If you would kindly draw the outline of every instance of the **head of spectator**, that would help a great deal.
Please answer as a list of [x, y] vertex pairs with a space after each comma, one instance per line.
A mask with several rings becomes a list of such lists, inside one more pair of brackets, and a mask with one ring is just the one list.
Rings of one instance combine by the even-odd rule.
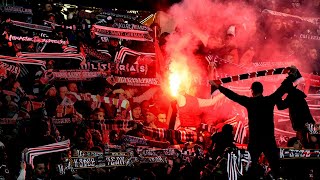
[[27, 52], [35, 52], [35, 47], [33, 42], [30, 42], [27, 47]]
[[280, 20], [282, 19], [274, 19], [272, 22], [272, 23], [271, 27], [272, 31], [280, 31], [282, 29], [283, 25], [282, 21]]
[[224, 45], [225, 47], [225, 44], [222, 38], [217, 36], [210, 36], [208, 39], [207, 44], [207, 48], [210, 49], [219, 49], [223, 47]]
[[48, 177], [49, 169], [48, 163], [46, 159], [40, 156], [36, 156], [38, 157], [35, 157], [33, 162], [34, 168], [34, 177], [32, 178], [37, 179], [46, 179]]
[[76, 134], [75, 136], [76, 142], [75, 140], [76, 146], [79, 150], [89, 150], [93, 147], [94, 147], [93, 141], [92, 140], [92, 136], [89, 130], [89, 129], [84, 128], [80, 128]]
[[48, 16], [48, 21], [54, 23], [56, 23], [56, 19], [54, 14], [53, 13], [49, 13]]
[[102, 108], [97, 108], [93, 111], [92, 115], [93, 113], [93, 120], [96, 120], [101, 121], [105, 119], [105, 110]]
[[43, 10], [48, 13], [53, 11], [53, 5], [50, 3], [45, 3], [44, 5], [44, 9]]
[[293, 137], [289, 139], [287, 143], [287, 146], [290, 147], [294, 148], [295, 149], [302, 149], [302, 145], [300, 141], [297, 137]]
[[236, 46], [235, 38], [236, 36], [236, 26], [232, 25], [233, 26], [230, 26], [227, 30], [225, 38], [225, 41], [226, 45], [231, 46]]
[[76, 83], [69, 83], [68, 85], [68, 89], [71, 93], [72, 92], [78, 93], [78, 87]]
[[57, 91], [55, 87], [56, 86], [50, 85], [46, 85], [44, 89], [45, 96], [48, 97], [55, 97], [57, 95]]
[[303, 49], [302, 46], [301, 42], [297, 39], [292, 39], [289, 45], [289, 50], [295, 53], [298, 52], [302, 53], [301, 52], [301, 49]]
[[15, 81], [12, 86], [11, 91], [16, 92], [17, 92], [17, 90], [21, 87], [19, 81]]
[[119, 45], [119, 39], [113, 38], [109, 38], [109, 45], [112, 47], [118, 47]]
[[141, 109], [141, 112], [144, 117], [145, 117], [147, 111], [150, 105], [150, 101], [146, 100], [145, 100], [143, 101], [142, 101], [140, 105]]
[[62, 100], [63, 99], [65, 98], [67, 91], [68, 93], [68, 88], [65, 86], [61, 86], [59, 89], [59, 96]]
[[49, 60], [46, 62], [46, 66], [48, 70], [50, 69], [54, 69], [54, 60]]
[[155, 125], [154, 124], [157, 119], [158, 111], [155, 107], [151, 107], [147, 109], [144, 123], [145, 126], [155, 127]]
[[252, 82], [251, 88], [251, 92], [253, 97], [261, 96], [263, 93], [263, 87], [262, 83], [261, 83], [257, 81], [253, 83]]
[[118, 119], [124, 119], [122, 120], [126, 119], [130, 119], [130, 114], [128, 110], [124, 108], [121, 108], [121, 111], [118, 117], [115, 118]]
[[314, 62], [318, 60], [318, 54], [317, 49], [313, 48], [312, 48], [308, 50], [307, 56], [309, 61]]
[[232, 135], [233, 133], [233, 126], [229, 124], [225, 124], [222, 128], [222, 131], [221, 132], [226, 135]]
[[159, 122], [164, 123], [166, 123], [167, 119], [166, 118], [166, 113], [165, 112], [161, 112], [160, 110], [160, 112], [157, 116]]
[[139, 103], [133, 103], [131, 107], [132, 111], [132, 115], [134, 120], [140, 120], [141, 118], [141, 107]]
[[168, 128], [168, 124], [166, 122], [166, 113], [159, 111], [157, 115], [157, 117], [155, 121], [155, 124], [157, 128], [163, 128], [167, 129]]

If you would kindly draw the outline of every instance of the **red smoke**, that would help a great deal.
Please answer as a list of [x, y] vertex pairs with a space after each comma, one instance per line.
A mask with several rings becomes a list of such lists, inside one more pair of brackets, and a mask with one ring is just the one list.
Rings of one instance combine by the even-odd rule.
[[[283, 41], [277, 37], [278, 33], [282, 33], [282, 29], [277, 29], [276, 21], [271, 21], [274, 17], [262, 14], [257, 7], [251, 6], [241, 2], [216, 3], [211, 0], [185, 0], [180, 3], [173, 5], [168, 11], [169, 15], [174, 19], [176, 31], [172, 32], [167, 38], [166, 48], [166, 52], [170, 61], [174, 62], [175, 66], [180, 65], [179, 69], [183, 69], [189, 73], [185, 79], [190, 80], [195, 83], [189, 86], [198, 86], [194, 79], [201, 79], [208, 80], [203, 77], [208, 77], [208, 73], [206, 67], [208, 64], [204, 58], [209, 49], [223, 46], [228, 43], [230, 45], [235, 46], [239, 54], [239, 60], [236, 66], [230, 65], [227, 74], [231, 75], [264, 69], [293, 65], [300, 66], [297, 62], [293, 51], [299, 50], [299, 46], [295, 46], [294, 40]], [[265, 95], [272, 93], [279, 84], [279, 82], [286, 76], [271, 77], [242, 81], [235, 83], [226, 85], [238, 86], [243, 87], [248, 90], [246, 95], [250, 95], [249, 85], [254, 81], [263, 81], [265, 89]], [[282, 62], [286, 60], [287, 64], [272, 64], [267, 68], [258, 63], [259, 61], [276, 62]], [[218, 113], [229, 115], [232, 108], [224, 107]], [[281, 22], [281, 27], [286, 26], [294, 26], [293, 24]], [[227, 32], [235, 37], [227, 41]], [[269, 79], [279, 78], [278, 84], [273, 84], [274, 80]], [[275, 5], [271, 5], [269, 9], [273, 9]], [[245, 94], [244, 92], [239, 91], [239, 94]], [[242, 107], [237, 111], [242, 112]], [[206, 87], [208, 91], [211, 87]], [[252, 65], [253, 61], [257, 64]], [[232, 25], [235, 29], [230, 28]], [[263, 31], [260, 27], [264, 27]]]

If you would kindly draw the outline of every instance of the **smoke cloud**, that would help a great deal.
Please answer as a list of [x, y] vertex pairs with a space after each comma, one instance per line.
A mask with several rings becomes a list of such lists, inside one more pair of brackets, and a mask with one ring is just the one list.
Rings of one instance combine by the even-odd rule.
[[[303, 41], [311, 39], [312, 35], [305, 35], [306, 30], [296, 27], [306, 27], [310, 29], [314, 28], [318, 21], [320, 22], [318, 18], [303, 18], [309, 16], [301, 12], [297, 18], [289, 15], [294, 12], [288, 8], [270, 3], [274, 1], [254, 1], [258, 4], [249, 5], [242, 2], [236, 2], [218, 3], [211, 0], [185, 0], [180, 3], [173, 5], [168, 11], [169, 16], [175, 21], [175, 30], [167, 37], [166, 48], [166, 52], [170, 61], [169, 70], [172, 72], [177, 72], [184, 76], [182, 84], [187, 93], [194, 87], [200, 87], [194, 81], [195, 79], [199, 80], [209, 76], [207, 67], [208, 63], [205, 58], [211, 49], [218, 49], [227, 45], [237, 50], [234, 61], [229, 64], [227, 70], [222, 72], [226, 75], [232, 75], [266, 69], [294, 65], [304, 70], [312, 68], [305, 62], [309, 48], [315, 44], [307, 42], [308, 46], [303, 46]], [[262, 81], [264, 85], [264, 95], [270, 95], [286, 76], [273, 76], [227, 84], [236, 87], [247, 87], [249, 91], [239, 91], [239, 94], [244, 94], [250, 96], [250, 84], [254, 81]], [[225, 116], [221, 119], [226, 119], [230, 111], [234, 111], [234, 106], [229, 106], [218, 111]], [[202, 95], [204, 90], [210, 90], [210, 86], [197, 91], [201, 91]], [[274, 64], [267, 65], [260, 62], [273, 62]], [[273, 14], [277, 11], [281, 11], [286, 14]], [[243, 108], [235, 111], [242, 112]], [[268, 9], [272, 11], [262, 11]], [[274, 84], [275, 80], [279, 83]]]

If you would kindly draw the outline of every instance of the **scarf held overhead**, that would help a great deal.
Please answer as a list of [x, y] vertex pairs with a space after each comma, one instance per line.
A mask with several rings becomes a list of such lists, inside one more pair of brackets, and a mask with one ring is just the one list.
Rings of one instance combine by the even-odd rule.
[[123, 39], [141, 41], [153, 41], [152, 37], [149, 34], [149, 32], [145, 31], [134, 30], [122, 29], [115, 28], [102, 26], [97, 25], [93, 25], [93, 29], [92, 30], [96, 35], [101, 36], [105, 36], [113, 38]]

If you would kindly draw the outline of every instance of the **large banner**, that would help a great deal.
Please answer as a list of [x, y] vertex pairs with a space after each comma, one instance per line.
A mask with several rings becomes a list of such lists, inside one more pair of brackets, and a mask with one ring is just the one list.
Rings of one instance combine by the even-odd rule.
[[153, 41], [153, 39], [150, 35], [148, 31], [144, 31], [127, 29], [122, 29], [110, 27], [103, 26], [97, 25], [93, 25], [92, 31], [97, 35], [100, 36], [106, 36], [106, 37], [122, 39], [140, 41]]

